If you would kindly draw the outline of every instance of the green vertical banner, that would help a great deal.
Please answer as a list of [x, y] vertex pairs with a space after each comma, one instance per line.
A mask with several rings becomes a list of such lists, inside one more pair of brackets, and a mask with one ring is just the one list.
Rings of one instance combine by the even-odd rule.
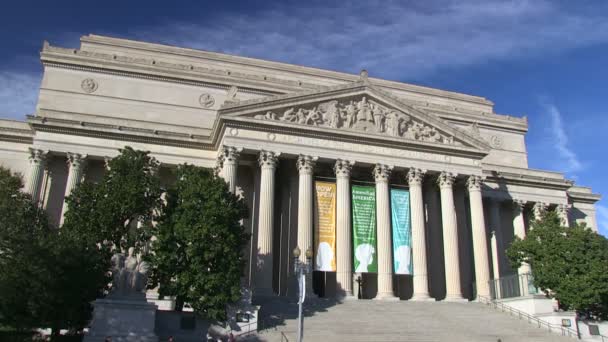
[[376, 251], [377, 247], [376, 224], [376, 211], [375, 188], [370, 186], [362, 186], [354, 185], [351, 187], [352, 201], [353, 235], [353, 250], [354, 272], [364, 272], [377, 273], [377, 264]]
[[410, 200], [409, 191], [401, 189], [391, 188], [390, 192], [391, 206], [391, 214], [392, 234], [393, 248], [394, 274], [412, 274], [412, 268], [411, 257], [412, 253], [411, 246], [411, 241]]

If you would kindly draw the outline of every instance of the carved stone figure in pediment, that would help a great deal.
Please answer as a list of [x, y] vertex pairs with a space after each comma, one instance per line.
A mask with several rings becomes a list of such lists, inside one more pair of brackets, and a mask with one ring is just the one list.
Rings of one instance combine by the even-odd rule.
[[282, 115], [278, 115], [271, 111], [253, 116], [257, 120], [276, 120], [304, 125], [328, 127], [335, 129], [345, 129], [364, 132], [384, 133], [390, 136], [414, 140], [455, 145], [462, 145], [462, 143], [455, 141], [453, 136], [446, 136], [435, 128], [413, 118], [409, 115], [401, 111], [385, 107], [379, 103], [362, 96], [360, 100], [352, 99], [348, 101], [332, 100], [320, 103], [314, 107], [292, 107], [285, 110]]

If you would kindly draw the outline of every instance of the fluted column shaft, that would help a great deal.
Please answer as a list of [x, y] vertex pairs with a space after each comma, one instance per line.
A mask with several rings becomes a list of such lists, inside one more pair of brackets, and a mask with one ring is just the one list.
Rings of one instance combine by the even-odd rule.
[[257, 259], [257, 274], [255, 291], [255, 295], [260, 296], [271, 296], [273, 293], [273, 234], [274, 200], [275, 172], [278, 162], [279, 153], [265, 151], [261, 151], [259, 157], [259, 162], [261, 169], [259, 206], [258, 220]]
[[373, 173], [375, 178], [376, 188], [376, 207], [377, 229], [378, 269], [378, 291], [376, 299], [391, 299], [396, 298], [393, 291], [393, 273], [392, 250], [391, 225], [389, 182], [392, 167], [381, 164], [376, 164]]
[[419, 169], [409, 169], [407, 176], [407, 180], [409, 185], [410, 197], [410, 208], [412, 231], [413, 277], [413, 295], [412, 300], [430, 300], [427, 269], [427, 258], [426, 243], [425, 224], [424, 207], [422, 191], [422, 184], [425, 172]]
[[[296, 165], [299, 172], [298, 212], [298, 220], [297, 245], [302, 251], [299, 258], [302, 263], [307, 263], [306, 251], [313, 248], [313, 178], [314, 166], [317, 158], [315, 157], [300, 155], [297, 160]], [[307, 295], [312, 295], [313, 291], [312, 282], [312, 273], [307, 273], [306, 287]]]
[[481, 177], [477, 176], [470, 176], [467, 182], [469, 192], [473, 245], [475, 272], [477, 294], [486, 297], [490, 297], [490, 290], [489, 285], [490, 277], [486, 230], [483, 207], [483, 203], [481, 189]]
[[443, 172], [438, 176], [438, 181], [440, 189], [442, 217], [443, 232], [444, 252], [445, 273], [446, 281], [446, 296], [445, 300], [463, 300], [460, 282], [459, 250], [458, 243], [458, 237], [453, 192], [453, 185], [456, 175], [448, 172]]
[[65, 194], [60, 221], [60, 225], [62, 225], [68, 208], [68, 204], [65, 200], [80, 183], [82, 179], [83, 175], [84, 165], [86, 156], [80, 154], [74, 153], [67, 153], [68, 175], [66, 185]]
[[491, 231], [491, 243], [492, 257], [493, 263], [494, 277], [495, 281], [493, 282], [494, 286], [495, 295], [495, 299], [501, 299], [501, 284], [499, 280], [499, 276], [497, 274], [499, 269], [498, 258], [498, 245], [495, 233], [495, 231]]
[[218, 174], [225, 180], [229, 187], [229, 192], [235, 193], [236, 185], [237, 174], [238, 164], [238, 159], [243, 148], [229, 147], [231, 146], [223, 146], [218, 157], [218, 167], [222, 169]]
[[[524, 215], [524, 210], [525, 202], [520, 200], [513, 200], [513, 219], [514, 235], [519, 238], [523, 240], [526, 236], [525, 224]], [[523, 263], [518, 269], [518, 274], [522, 275], [523, 274], [527, 274], [531, 271], [530, 267], [527, 263]]]
[[42, 182], [44, 175], [44, 169], [45, 171], [47, 152], [37, 149], [29, 149], [30, 154], [29, 158], [30, 164], [29, 171], [26, 183], [26, 192], [32, 196], [32, 200], [36, 202], [40, 202], [40, 194]]
[[350, 161], [338, 159], [335, 164], [336, 184], [337, 191], [336, 208], [337, 219], [336, 217], [336, 236], [337, 286], [338, 293], [347, 297], [353, 296], [352, 281], [352, 231], [351, 212], [350, 189], [350, 175], [352, 167], [354, 163]]

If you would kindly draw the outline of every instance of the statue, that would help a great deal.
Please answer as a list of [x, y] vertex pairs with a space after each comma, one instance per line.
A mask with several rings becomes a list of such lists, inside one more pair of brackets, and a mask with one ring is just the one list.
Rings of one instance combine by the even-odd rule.
[[297, 121], [298, 124], [306, 124], [307, 118], [305, 111], [301, 108], [300, 107], [296, 113]]
[[351, 128], [355, 121], [356, 117], [356, 110], [355, 106], [351, 100], [349, 104], [345, 106], [345, 116], [344, 127], [349, 128]]
[[141, 255], [134, 256], [134, 247], [128, 248], [128, 257], [121, 253], [117, 253], [112, 256], [112, 274], [113, 282], [111, 296], [117, 296], [144, 295], [148, 280], [148, 275], [150, 268], [149, 264], [141, 258]]
[[294, 108], [289, 108], [291, 109], [286, 110], [283, 115], [280, 119], [281, 121], [294, 122], [297, 120], [297, 116], [294, 112]]
[[322, 117], [317, 108], [316, 107], [310, 110], [309, 109], [308, 115], [306, 119], [306, 124], [311, 124], [315, 126], [317, 126], [323, 122]]
[[373, 118], [371, 108], [369, 103], [367, 102], [366, 97], [361, 98], [363, 99], [357, 104], [358, 113], [357, 111], [356, 121], [364, 121], [373, 122]]
[[399, 115], [400, 114], [395, 111], [390, 111], [386, 116], [385, 127], [386, 125], [386, 131], [389, 135], [394, 136], [399, 136], [400, 134], [400, 129], [401, 119]]
[[373, 120], [375, 124], [376, 132], [383, 132], [383, 129], [382, 124], [385, 118], [385, 114], [381, 107], [372, 104], [372, 107], [371, 105], [372, 110]]

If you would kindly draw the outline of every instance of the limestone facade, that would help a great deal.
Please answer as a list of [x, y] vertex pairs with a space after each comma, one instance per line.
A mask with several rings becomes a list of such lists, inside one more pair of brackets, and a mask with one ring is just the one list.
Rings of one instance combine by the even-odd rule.
[[[249, 262], [244, 274], [255, 295], [290, 295], [294, 293], [291, 252], [298, 244], [303, 251], [312, 243], [313, 207], [312, 185], [315, 178], [332, 179], [337, 183], [337, 272], [313, 278], [315, 291], [321, 295], [353, 295], [352, 252], [349, 184], [358, 183], [376, 184], [379, 274], [364, 274], [364, 297], [460, 300], [473, 297], [473, 288], [487, 296], [489, 279], [519, 273], [509, 267], [503, 252], [515, 236], [525, 236], [530, 221], [539, 210], [559, 210], [565, 223], [584, 222], [597, 231], [595, 205], [600, 196], [564, 177], [563, 173], [529, 169], [525, 141], [527, 119], [494, 113], [493, 103], [485, 98], [373, 78], [364, 71], [356, 75], [209, 52], [92, 35], [82, 37], [80, 49], [59, 48], [45, 43], [40, 56], [44, 69], [36, 111], [21, 121], [0, 120], [0, 164], [24, 175], [25, 188], [45, 207], [54, 223], [59, 226], [66, 211], [64, 199], [81, 181], [95, 181], [103, 175], [105, 158], [115, 156], [124, 145], [148, 151], [163, 164], [159, 174], [170, 183], [174, 166], [187, 163], [215, 169], [230, 185], [230, 190], [244, 196], [252, 215], [243, 222], [252, 236], [247, 253]], [[388, 190], [393, 184], [410, 188], [414, 277], [393, 275]]]

